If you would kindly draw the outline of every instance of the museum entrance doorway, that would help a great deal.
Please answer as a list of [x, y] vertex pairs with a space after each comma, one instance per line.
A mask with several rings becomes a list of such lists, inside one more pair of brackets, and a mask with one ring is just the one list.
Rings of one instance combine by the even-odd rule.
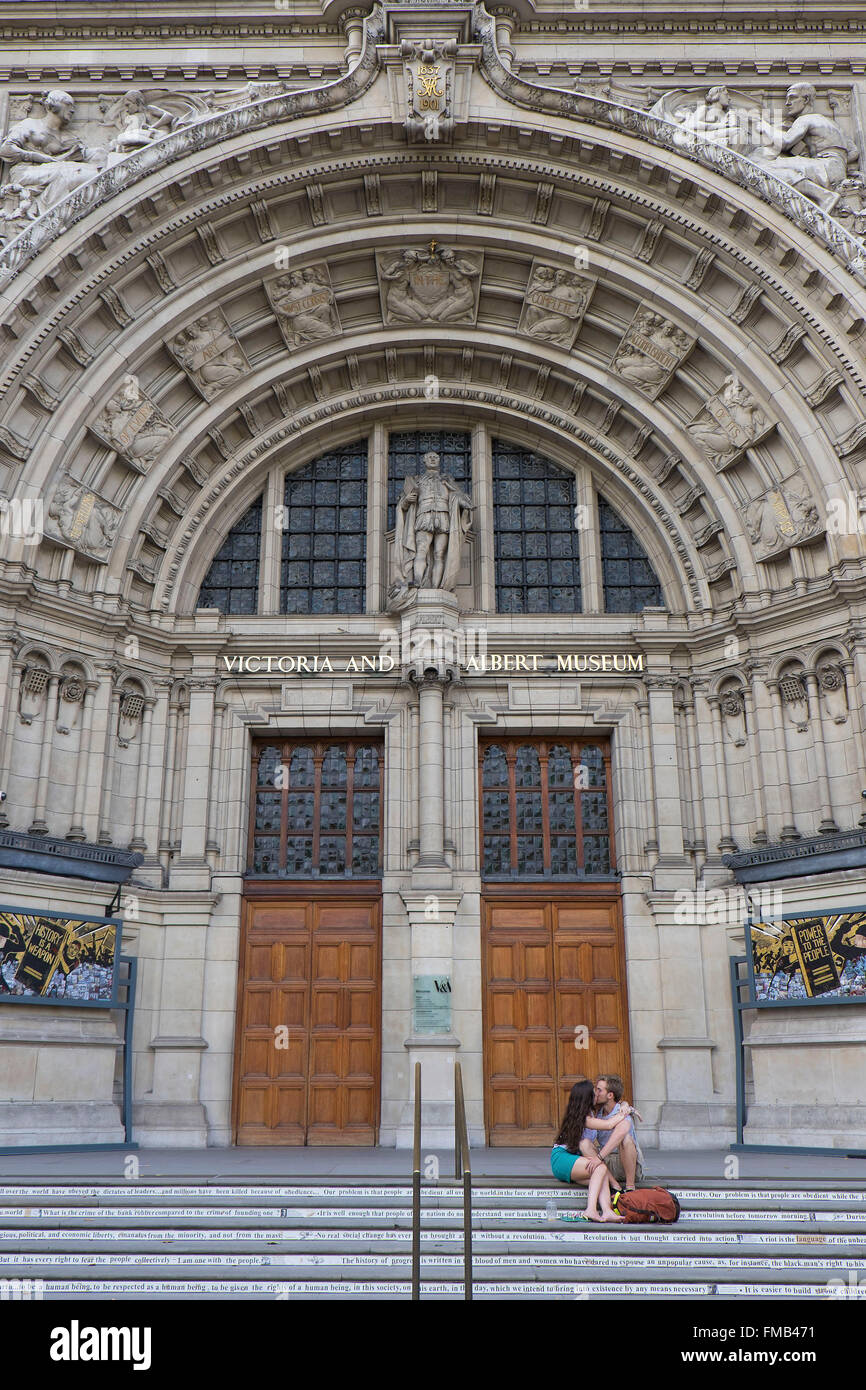
[[258, 744], [254, 750], [251, 794], [250, 865], [245, 881], [239, 969], [234, 1090], [234, 1136], [240, 1145], [374, 1145], [378, 1136], [381, 1038], [381, 882], [380, 878], [382, 747], [374, 741], [290, 739]]
[[553, 1142], [573, 1083], [605, 1073], [621, 1074], [630, 1095], [631, 1079], [621, 899], [615, 868], [609, 745], [597, 739], [494, 739], [481, 745], [481, 821], [483, 828], [483, 884], [482, 912], [485, 1103], [485, 1128], [490, 1145], [547, 1145]]

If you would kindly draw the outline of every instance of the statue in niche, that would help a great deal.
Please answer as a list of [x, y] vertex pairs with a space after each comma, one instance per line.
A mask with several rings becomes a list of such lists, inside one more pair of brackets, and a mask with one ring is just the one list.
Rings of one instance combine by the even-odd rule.
[[0, 145], [0, 158], [8, 162], [8, 183], [29, 191], [38, 201], [39, 214], [43, 213], [96, 176], [105, 165], [105, 150], [89, 150], [70, 129], [75, 112], [75, 101], [69, 93], [56, 89], [48, 92], [42, 102], [44, 112], [42, 116], [28, 116], [12, 125]]
[[339, 334], [342, 330], [327, 267], [321, 263], [287, 274], [268, 286], [269, 297], [287, 344], [292, 347], [299, 347], [308, 342], [327, 340]]
[[424, 473], [405, 477], [402, 494], [397, 505], [394, 551], [394, 578], [389, 597], [391, 609], [404, 607], [410, 598], [412, 587], [452, 590], [459, 570], [461, 548], [471, 525], [473, 505], [471, 499], [450, 476], [440, 474], [440, 454], [430, 451], [423, 456]]
[[441, 246], [433, 239], [428, 249], [422, 250], [407, 248], [396, 256], [386, 256], [377, 262], [382, 294], [383, 319], [387, 324], [433, 322], [471, 323], [475, 321], [481, 270], [481, 256], [471, 253], [458, 257], [453, 250]]
[[172, 426], [160, 416], [155, 405], [141, 392], [137, 377], [128, 373], [123, 378], [119, 389], [110, 399], [96, 421], [95, 430], [114, 449], [129, 459], [144, 472], [154, 461], [161, 450], [176, 433]]
[[751, 151], [749, 158], [829, 212], [834, 208], [842, 193], [842, 186], [859, 160], [857, 147], [835, 120], [815, 110], [817, 94], [811, 83], [794, 83], [785, 94], [785, 113], [791, 122], [784, 131], [777, 131], [765, 124], [761, 133], [768, 143]]
[[526, 293], [520, 326], [520, 331], [544, 341], [567, 348], [572, 345], [592, 289], [591, 282], [563, 269], [543, 264], [534, 266]]
[[704, 408], [710, 419], [695, 421], [687, 427], [717, 470], [731, 462], [745, 448], [759, 439], [769, 429], [769, 422], [753, 396], [740, 382], [735, 373], [725, 377], [722, 390], [709, 397]]
[[207, 400], [211, 400], [223, 390], [241, 378], [246, 370], [246, 362], [221, 312], [215, 309], [179, 332], [171, 341], [171, 351]]
[[57, 488], [48, 507], [45, 529], [48, 536], [100, 561], [106, 560], [116, 537], [122, 513], [91, 490], [68, 476]]

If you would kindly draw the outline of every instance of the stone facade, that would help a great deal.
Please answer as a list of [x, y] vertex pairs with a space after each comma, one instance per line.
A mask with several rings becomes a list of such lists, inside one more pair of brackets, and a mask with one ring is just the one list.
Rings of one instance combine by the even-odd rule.
[[[858, 828], [866, 783], [866, 578], [859, 502], [866, 486], [866, 247], [859, 172], [866, 105], [861, 19], [802, 8], [785, 32], [764, 0], [707, 22], [700, 5], [461, 5], [250, 4], [239, 21], [229, 6], [64, 4], [2, 4], [0, 301], [6, 354], [0, 410], [0, 789], [0, 821], [19, 832], [137, 850], [144, 858], [125, 890], [124, 948], [139, 959], [134, 1078], [135, 1137], [144, 1145], [229, 1144], [251, 735], [372, 731], [385, 737], [381, 1143], [409, 1142], [412, 1062], [424, 1062], [430, 1143], [449, 1136], [450, 1061], [462, 1060], [473, 1143], [484, 1141], [477, 742], [480, 732], [611, 736], [634, 1090], [650, 1145], [704, 1147], [734, 1138], [735, 1064], [727, 961], [743, 951], [744, 902], [725, 855]], [[273, 516], [285, 472], [362, 437], [370, 447], [365, 611], [355, 616], [281, 614], [277, 531], [263, 527], [258, 614], [246, 618], [195, 607], [216, 549], [258, 495]], [[749, 1025], [749, 1140], [866, 1145], [865, 1011], [843, 1006], [761, 1012]], [[96, 1011], [5, 1008], [0, 1019], [0, 1143], [120, 1141], [114, 1025]], [[582, 613], [497, 613], [490, 440], [501, 435], [570, 470], [589, 518], [582, 553]], [[472, 522], [452, 592], [421, 589], [410, 617], [389, 610], [393, 540], [385, 525], [388, 431], [466, 429], [473, 435]], [[598, 488], [640, 539], [664, 590], [665, 608], [606, 613], [594, 507]], [[396, 643], [396, 670], [317, 677], [229, 670], [225, 659], [274, 651], [373, 656]], [[866, 902], [863, 863], [761, 884], [781, 913]], [[480, 632], [501, 667], [481, 672], [443, 658], [426, 677], [401, 655], [406, 622], [440, 633]], [[4, 902], [101, 913], [105, 886], [16, 867], [4, 871]], [[411, 977], [432, 971], [453, 978], [453, 1034], [432, 1039], [412, 1035]], [[643, 656], [642, 674], [556, 672], [552, 653], [630, 651]], [[423, 109], [419, 79], [438, 63], [443, 109]], [[42, 146], [62, 155], [50, 177], [30, 154]], [[538, 671], [508, 670], [505, 655], [536, 655]], [[794, 120], [806, 121], [795, 148], [784, 145]]]

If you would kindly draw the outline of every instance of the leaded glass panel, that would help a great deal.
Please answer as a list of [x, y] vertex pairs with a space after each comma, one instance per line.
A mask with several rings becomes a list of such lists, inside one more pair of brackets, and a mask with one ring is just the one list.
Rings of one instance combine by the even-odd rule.
[[504, 741], [483, 746], [481, 756], [482, 872], [485, 878], [557, 878], [610, 877], [614, 870], [612, 851], [610, 793], [607, 746], [578, 739], [552, 743], [537, 739]]
[[255, 615], [257, 611], [262, 514], [262, 497], [259, 497], [232, 528], [214, 558], [200, 590], [196, 606], [202, 608], [216, 608], [225, 613], [239, 616]]
[[598, 507], [605, 611], [613, 613], [637, 613], [647, 606], [664, 607], [664, 601], [661, 587], [644, 549], [632, 531], [607, 502], [599, 496]]
[[280, 744], [262, 744], [257, 750], [252, 799], [250, 871], [256, 875], [286, 877], [374, 877], [379, 874], [382, 808], [380, 747], [369, 743], [311, 741], [306, 743], [288, 740]]
[[518, 446], [493, 439], [494, 541], [498, 611], [516, 613], [579, 612], [581, 607], [579, 535], [574, 524], [575, 489], [573, 476], [557, 465]]
[[365, 440], [334, 450], [285, 477], [285, 508], [282, 540], [280, 608], [285, 613], [360, 613], [364, 608], [366, 576], [365, 566], [367, 469], [367, 444]]
[[423, 455], [432, 450], [440, 455], [440, 470], [442, 474], [452, 476], [460, 487], [471, 496], [472, 492], [471, 447], [471, 435], [467, 432], [440, 431], [392, 432], [389, 437], [388, 512], [388, 530], [393, 529], [396, 521], [396, 504], [402, 491], [405, 478], [410, 475], [418, 475], [423, 469]]

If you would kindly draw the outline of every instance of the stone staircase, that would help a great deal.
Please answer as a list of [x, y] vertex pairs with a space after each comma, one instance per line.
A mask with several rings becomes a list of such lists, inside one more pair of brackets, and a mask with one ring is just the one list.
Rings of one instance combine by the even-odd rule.
[[[0, 1299], [288, 1299], [292, 1298], [409, 1299], [411, 1271], [411, 1197], [408, 1183], [388, 1180], [261, 1180], [34, 1182], [0, 1181]], [[473, 1183], [473, 1259], [476, 1298], [609, 1299], [623, 1298], [818, 1299], [866, 1296], [866, 1182], [850, 1185], [758, 1180], [734, 1184], [670, 1183], [682, 1205], [681, 1221], [673, 1227], [582, 1225], [561, 1218], [582, 1206], [581, 1195], [554, 1183], [487, 1178]], [[452, 1181], [425, 1183], [422, 1192], [422, 1298], [462, 1298], [462, 1189]]]

